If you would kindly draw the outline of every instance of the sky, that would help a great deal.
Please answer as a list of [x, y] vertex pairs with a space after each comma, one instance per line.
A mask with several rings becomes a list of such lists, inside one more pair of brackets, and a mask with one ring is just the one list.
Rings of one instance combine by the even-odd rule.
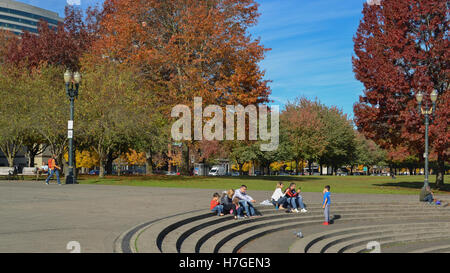
[[[362, 84], [355, 79], [352, 69], [351, 58], [353, 54], [353, 43], [352, 39], [356, 32], [359, 22], [362, 17], [361, 13], [365, 0], [257, 0], [261, 14], [258, 24], [250, 29], [250, 33], [256, 38], [260, 38], [263, 45], [271, 49], [259, 66], [266, 72], [265, 78], [272, 81], [271, 85], [273, 103], [282, 106], [288, 101], [292, 101], [297, 97], [304, 96], [311, 99], [317, 98], [323, 103], [329, 106], [339, 106], [349, 117], [353, 117], [353, 104], [357, 102], [363, 90]], [[67, 3], [80, 3], [83, 8], [97, 4], [101, 5], [104, 0], [19, 0], [19, 1], [57, 12], [63, 17], [64, 7]]]

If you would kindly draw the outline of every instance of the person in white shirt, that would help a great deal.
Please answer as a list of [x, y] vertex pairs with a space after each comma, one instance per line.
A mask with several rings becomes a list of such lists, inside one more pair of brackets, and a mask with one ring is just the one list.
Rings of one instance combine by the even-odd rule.
[[48, 172], [48, 165], [44, 165], [40, 167], [37, 167], [36, 174], [36, 180], [38, 180], [40, 175], [43, 174], [47, 174]]
[[246, 213], [246, 217], [252, 217], [256, 216], [256, 212], [254, 207], [252, 203], [256, 202], [252, 197], [247, 194], [247, 187], [246, 185], [242, 185], [239, 189], [236, 189], [234, 195], [232, 199], [236, 198], [239, 199], [239, 203], [244, 209]]
[[278, 182], [275, 190], [273, 194], [272, 195], [271, 199], [272, 205], [273, 203], [277, 210], [280, 209], [284, 209], [284, 207], [287, 201], [287, 199], [284, 194], [282, 190], [282, 189], [284, 186], [285, 185], [281, 182]]

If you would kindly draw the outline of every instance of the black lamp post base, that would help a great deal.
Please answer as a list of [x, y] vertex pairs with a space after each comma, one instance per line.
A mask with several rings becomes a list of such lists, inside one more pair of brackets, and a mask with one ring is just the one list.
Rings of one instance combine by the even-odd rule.
[[66, 178], [66, 180], [65, 184], [77, 184], [76, 178], [70, 175], [69, 174]]

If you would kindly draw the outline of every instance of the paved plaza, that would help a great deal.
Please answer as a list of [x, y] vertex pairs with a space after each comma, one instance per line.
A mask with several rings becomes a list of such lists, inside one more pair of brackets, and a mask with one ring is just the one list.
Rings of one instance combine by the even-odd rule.
[[[65, 185], [59, 186], [55, 184], [46, 185], [41, 182], [33, 182], [29, 181], [13, 182], [1, 181], [0, 186], [0, 252], [69, 252], [66, 248], [67, 243], [71, 241], [78, 241], [81, 246], [81, 252], [114, 252], [118, 238], [127, 231], [140, 224], [189, 211], [202, 210], [201, 213], [208, 213], [208, 207], [212, 194], [223, 190], [164, 188], [96, 185]], [[378, 203], [389, 202], [414, 202], [418, 200], [418, 196], [405, 195], [367, 195], [333, 194], [332, 202], [373, 202]], [[320, 205], [322, 193], [302, 193], [306, 203], [312, 205]], [[253, 191], [250, 187], [249, 194], [259, 202], [270, 198], [271, 192]]]

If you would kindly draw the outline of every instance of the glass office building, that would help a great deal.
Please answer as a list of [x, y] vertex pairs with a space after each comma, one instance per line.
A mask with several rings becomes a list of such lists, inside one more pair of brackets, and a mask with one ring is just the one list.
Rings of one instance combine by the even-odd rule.
[[32, 33], [37, 33], [38, 26], [38, 22], [42, 19], [48, 22], [50, 27], [56, 27], [58, 23], [63, 21], [63, 19], [59, 17], [57, 13], [53, 12], [37, 7], [20, 2], [15, 1], [11, 0], [0, 0], [0, 29], [3, 29], [11, 31], [19, 35], [25, 31]]

